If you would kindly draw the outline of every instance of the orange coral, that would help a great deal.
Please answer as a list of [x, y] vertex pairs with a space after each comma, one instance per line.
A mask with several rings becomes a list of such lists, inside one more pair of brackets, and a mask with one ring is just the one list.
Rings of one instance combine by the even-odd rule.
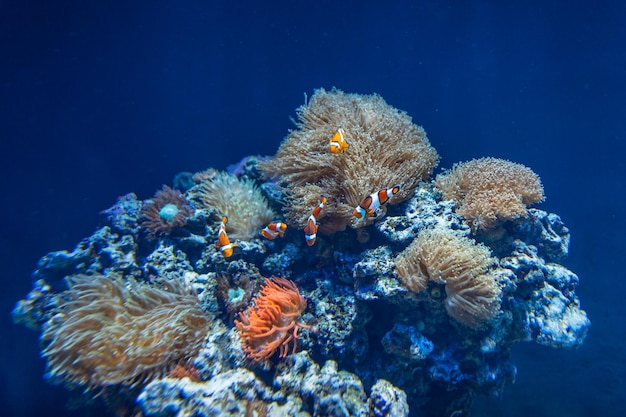
[[293, 341], [292, 353], [295, 353], [297, 346], [298, 329], [311, 327], [297, 321], [307, 307], [306, 299], [300, 295], [299, 290], [293, 281], [273, 276], [272, 280], [266, 278], [265, 283], [254, 302], [253, 306], [249, 307], [246, 312], [240, 314], [235, 323], [243, 342], [245, 355], [256, 363], [269, 358], [279, 349], [281, 359], [288, 354], [289, 344]]

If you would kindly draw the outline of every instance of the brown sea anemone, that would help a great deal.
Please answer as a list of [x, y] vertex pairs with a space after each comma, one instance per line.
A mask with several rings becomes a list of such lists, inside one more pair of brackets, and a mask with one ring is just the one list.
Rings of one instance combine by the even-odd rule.
[[224, 309], [229, 321], [233, 321], [236, 316], [247, 308], [250, 302], [259, 289], [261, 280], [253, 278], [247, 271], [233, 273], [225, 272], [218, 275], [218, 280], [217, 295]]
[[269, 223], [275, 216], [274, 212], [270, 209], [267, 201], [253, 181], [245, 179], [241, 180], [233, 175], [223, 172], [219, 172], [210, 179], [203, 181], [194, 188], [193, 199], [198, 202], [198, 207], [214, 209], [220, 219], [223, 215], [229, 219], [226, 228], [230, 239], [249, 240], [259, 236], [259, 231]]
[[[407, 114], [389, 105], [378, 95], [347, 94], [337, 89], [330, 91], [318, 89], [306, 105], [297, 108], [298, 121], [296, 129], [288, 134], [272, 160], [259, 162], [258, 166], [266, 176], [278, 178], [284, 188], [287, 202], [285, 210], [290, 223], [300, 228], [304, 226], [313, 208], [317, 205], [320, 194], [327, 195], [329, 204], [325, 207], [319, 231], [326, 234], [332, 234], [348, 227], [358, 228], [371, 224], [373, 218], [357, 219], [352, 212], [369, 194], [400, 184], [401, 190], [390, 199], [389, 204], [397, 204], [409, 198], [418, 186], [419, 182], [428, 178], [440, 157], [430, 143], [423, 128], [414, 124]], [[336, 154], [329, 150], [329, 140], [340, 127], [345, 133], [349, 147], [344, 153]]]
[[208, 332], [211, 319], [201, 308], [196, 293], [181, 280], [161, 280], [158, 286], [115, 277], [78, 275], [67, 279], [70, 288], [57, 296], [60, 311], [46, 324], [41, 338], [45, 347], [41, 354], [47, 361], [50, 375], [71, 384], [92, 388], [120, 384], [133, 387], [165, 373], [169, 368], [178, 364], [183, 365], [198, 352]]
[[142, 219], [141, 226], [147, 231], [150, 238], [153, 238], [160, 234], [169, 234], [175, 229], [185, 226], [189, 217], [193, 214], [193, 210], [189, 205], [183, 194], [176, 190], [164, 185], [162, 189], [158, 191], [152, 199], [144, 202], [140, 215]]
[[481, 327], [496, 315], [500, 307], [501, 292], [492, 267], [496, 261], [487, 247], [467, 237], [456, 234], [451, 230], [443, 227], [435, 227], [423, 230], [411, 245], [396, 258], [395, 263], [398, 276], [408, 289], [417, 292], [423, 291], [427, 286], [429, 281], [445, 285], [446, 293], [445, 306], [449, 316], [469, 327], [476, 328]]
[[486, 157], [456, 164], [447, 172], [436, 177], [434, 185], [441, 190], [445, 199], [455, 201], [457, 213], [467, 221], [474, 232], [479, 232], [494, 228], [502, 221], [514, 219], [527, 216], [527, 205], [544, 201], [544, 191], [539, 177], [529, 167], [506, 160]]
[[274, 277], [270, 280], [266, 278], [265, 283], [255, 300], [253, 305], [244, 312], [239, 314], [239, 318], [235, 322], [244, 346], [244, 351], [248, 359], [258, 362], [268, 359], [278, 350], [281, 359], [288, 354], [290, 343], [293, 343], [292, 354], [296, 351], [297, 345], [298, 329], [310, 327], [297, 321], [307, 307], [306, 299], [302, 297], [295, 283], [284, 278]]

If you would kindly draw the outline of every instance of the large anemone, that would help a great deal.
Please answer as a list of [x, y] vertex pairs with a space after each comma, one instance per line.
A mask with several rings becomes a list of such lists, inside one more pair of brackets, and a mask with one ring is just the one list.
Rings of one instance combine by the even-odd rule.
[[41, 355], [48, 361], [49, 375], [68, 384], [93, 388], [119, 384], [131, 386], [142, 384], [164, 373], [172, 366], [186, 362], [197, 353], [207, 334], [211, 321], [201, 308], [196, 293], [181, 280], [161, 280], [158, 285], [151, 285], [117, 277], [77, 275], [67, 279], [70, 288], [57, 296], [59, 311], [45, 326], [41, 337], [45, 347]]
[[496, 315], [500, 306], [500, 289], [492, 267], [495, 262], [489, 249], [469, 238], [456, 234], [451, 230], [441, 226], [423, 230], [411, 245], [396, 258], [395, 262], [397, 275], [409, 290], [419, 292], [425, 289], [429, 281], [445, 285], [446, 293], [445, 306], [449, 315], [461, 323], [474, 328], [481, 327]]
[[[429, 141], [424, 130], [419, 126], [415, 125], [407, 114], [389, 105], [378, 95], [347, 94], [338, 90], [326, 91], [322, 89], [316, 91], [308, 103], [297, 109], [298, 120], [297, 128], [289, 133], [272, 160], [259, 162], [259, 167], [267, 177], [277, 177], [284, 188], [287, 197], [286, 214], [292, 226], [303, 227], [313, 208], [317, 205], [320, 194], [327, 195], [329, 204], [324, 208], [320, 231], [329, 234], [342, 230], [348, 226], [357, 228], [371, 224], [372, 218], [356, 219], [352, 212], [366, 196], [383, 189], [400, 185], [400, 190], [388, 203], [395, 204], [410, 198], [420, 181], [428, 178], [439, 160], [439, 156]], [[329, 140], [338, 128], [343, 129], [350, 146], [343, 154], [334, 154], [329, 149]]]

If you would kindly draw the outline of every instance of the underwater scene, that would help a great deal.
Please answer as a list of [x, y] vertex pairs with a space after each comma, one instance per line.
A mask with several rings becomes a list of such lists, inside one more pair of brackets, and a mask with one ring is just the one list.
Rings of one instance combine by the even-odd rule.
[[619, 3], [582, 4], [574, 10], [559, 2], [358, 2], [335, 3], [167, 2], [104, 4], [26, 2], [0, 5], [2, 38], [15, 40], [3, 46], [2, 99], [3, 175], [8, 192], [3, 206], [2, 382], [0, 416], [377, 416], [626, 416], [625, 304], [626, 276], [623, 268], [626, 165], [623, 160], [626, 106], [626, 6]]

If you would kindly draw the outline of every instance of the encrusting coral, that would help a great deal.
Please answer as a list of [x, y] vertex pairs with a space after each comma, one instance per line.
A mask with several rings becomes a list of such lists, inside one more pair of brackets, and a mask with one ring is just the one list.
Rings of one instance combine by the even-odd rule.
[[470, 327], [479, 327], [494, 316], [499, 309], [500, 297], [500, 289], [491, 268], [495, 261], [488, 248], [466, 237], [455, 234], [452, 230], [440, 226], [423, 230], [415, 240], [395, 260], [396, 273], [405, 286], [416, 293], [424, 290], [430, 281], [440, 284], [445, 284], [446, 292], [445, 306], [449, 315], [458, 321]]
[[[437, 152], [430, 144], [423, 129], [413, 123], [407, 114], [389, 105], [378, 95], [347, 94], [339, 90], [326, 91], [319, 88], [307, 103], [297, 109], [298, 121], [296, 130], [291, 131], [284, 141], [273, 159], [259, 163], [260, 168], [267, 177], [277, 177], [285, 188], [287, 199], [285, 210], [290, 223], [300, 227], [304, 226], [312, 208], [316, 206], [320, 195], [327, 195], [329, 204], [324, 211], [324, 220], [320, 225], [320, 231], [328, 235], [341, 230], [347, 226], [360, 227], [371, 223], [371, 218], [357, 220], [353, 215], [353, 211], [367, 195], [383, 189], [400, 185], [401, 189], [391, 200], [389, 204], [396, 204], [410, 197], [420, 181], [428, 178], [440, 159]], [[329, 141], [340, 127], [350, 147], [344, 153], [333, 153], [329, 148]]]
[[193, 210], [189, 205], [182, 193], [169, 187], [165, 184], [162, 189], [158, 191], [152, 199], [144, 203], [140, 214], [142, 218], [141, 226], [148, 232], [148, 236], [152, 238], [159, 234], [169, 234], [175, 229], [185, 226], [189, 217], [193, 214]]
[[48, 362], [49, 373], [53, 378], [72, 384], [92, 388], [118, 384], [133, 386], [143, 383], [166, 372], [170, 366], [183, 363], [197, 353], [208, 332], [210, 319], [200, 307], [197, 297], [187, 285], [182, 282], [171, 280], [159, 280], [159, 286], [138, 283], [133, 280], [126, 282], [119, 277], [77, 275], [67, 279], [70, 288], [57, 296], [60, 311], [46, 324], [41, 338], [44, 345], [42, 355]]
[[306, 299], [302, 297], [296, 285], [292, 281], [274, 276], [271, 280], [267, 278], [253, 305], [245, 312], [240, 314], [235, 323], [244, 344], [244, 351], [247, 357], [256, 362], [271, 358], [275, 351], [279, 350], [281, 359], [288, 354], [290, 343], [294, 342], [292, 352], [295, 353], [297, 346], [298, 329], [310, 327], [297, 321], [307, 307]]
[[260, 230], [273, 220], [275, 214], [269, 207], [267, 201], [253, 181], [245, 179], [241, 180], [230, 174], [222, 172], [216, 174], [211, 178], [200, 183], [193, 190], [194, 198], [202, 208], [211, 208], [215, 210], [219, 218], [226, 216], [228, 220], [226, 229], [231, 239], [250, 240], [258, 236]]
[[527, 211], [525, 206], [543, 201], [544, 197], [543, 187], [539, 178], [529, 167], [501, 159], [487, 157], [462, 163], [455, 164], [451, 170], [436, 177], [434, 185], [441, 190], [445, 199], [454, 200], [457, 206], [457, 211], [459, 215], [466, 219], [474, 232], [487, 230], [497, 226], [499, 220], [511, 220], [521, 217], [526, 217]]

